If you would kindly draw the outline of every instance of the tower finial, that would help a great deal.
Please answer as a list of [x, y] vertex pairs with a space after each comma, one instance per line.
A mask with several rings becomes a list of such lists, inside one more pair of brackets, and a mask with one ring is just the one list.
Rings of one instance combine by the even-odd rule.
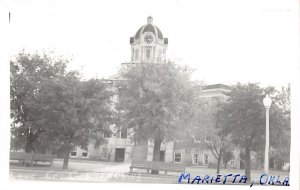
[[150, 15], [147, 19], [147, 24], [152, 24], [153, 23], [153, 19]]

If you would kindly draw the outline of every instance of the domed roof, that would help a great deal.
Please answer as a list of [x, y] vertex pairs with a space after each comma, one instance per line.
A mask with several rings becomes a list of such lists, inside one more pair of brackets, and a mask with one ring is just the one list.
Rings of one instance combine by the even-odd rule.
[[139, 39], [145, 32], [149, 32], [153, 33], [156, 37], [157, 38], [163, 40], [163, 36], [161, 30], [156, 26], [151, 23], [153, 23], [153, 19], [150, 15], [147, 19], [147, 25], [144, 25], [141, 27], [139, 29], [136, 33], [134, 37], [135, 39]]

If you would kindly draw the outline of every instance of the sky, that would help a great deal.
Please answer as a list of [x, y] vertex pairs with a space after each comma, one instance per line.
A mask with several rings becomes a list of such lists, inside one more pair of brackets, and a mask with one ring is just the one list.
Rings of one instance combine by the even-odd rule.
[[192, 76], [192, 80], [199, 80], [211, 84], [217, 83], [232, 84], [238, 82], [257, 82], [267, 85], [280, 86], [292, 82], [300, 71], [298, 61], [298, 11], [294, 1], [286, 0], [225, 0], [153, 0], [149, 1], [141, 0], [79, 1], [54, 0], [12, 0], [8, 5], [11, 15], [10, 32], [12, 41], [10, 49], [10, 55], [14, 55], [23, 48], [28, 51], [53, 51], [58, 55], [62, 55], [72, 60], [69, 65], [69, 69], [80, 69], [85, 78], [97, 77], [106, 78], [117, 73], [121, 63], [130, 61], [130, 47], [129, 40], [142, 25], [146, 24], [146, 18], [151, 15], [154, 19], [152, 23], [160, 28], [164, 36], [170, 40], [167, 52], [167, 58], [177, 63], [188, 65], [195, 70]]
[[[195, 69], [192, 80], [202, 80], [209, 84], [219, 83], [228, 84], [233, 84], [237, 82], [259, 82], [264, 85], [280, 86], [292, 82], [292, 114], [291, 179], [292, 183], [289, 189], [299, 189], [299, 152], [300, 98], [299, 29], [299, 2], [295, 0], [147, 0], [109, 0], [105, 1], [79, 0], [0, 0], [0, 23], [6, 25], [8, 12], [11, 11], [11, 22], [9, 27], [0, 27], [0, 63], [9, 62], [5, 55], [13, 56], [23, 48], [27, 51], [54, 51], [56, 55], [62, 55], [73, 60], [69, 63], [69, 69], [80, 69], [86, 78], [97, 77], [101, 78], [116, 74], [121, 63], [130, 61], [130, 47], [129, 40], [142, 25], [146, 24], [146, 19], [150, 14], [154, 19], [154, 24], [160, 28], [164, 36], [170, 39], [166, 57], [180, 64], [186, 64]], [[8, 126], [10, 122], [9, 118], [9, 64], [0, 64], [0, 77], [1, 85], [0, 102], [1, 108], [8, 108], [1, 110], [0, 119], [1, 126]], [[9, 127], [2, 127], [0, 134], [0, 146], [1, 152], [9, 152]], [[6, 179], [5, 183], [1, 183], [2, 186], [24, 188], [26, 184], [22, 183], [8, 183], [8, 175], [1, 171], [0, 180]], [[2, 171], [9, 171], [7, 158], [3, 155], [0, 159]], [[54, 189], [52, 184], [41, 182], [43, 188]], [[73, 184], [78, 188], [86, 188], [86, 184]], [[57, 189], [61, 189], [64, 183], [59, 183]], [[70, 188], [71, 183], [65, 183], [66, 188]], [[137, 185], [129, 189], [142, 188]], [[28, 183], [28, 187], [32, 188], [33, 183]], [[153, 186], [143, 186], [144, 190]], [[210, 190], [220, 188], [210, 186]], [[101, 184], [102, 189], [106, 184]], [[124, 184], [119, 187], [124, 189]], [[229, 187], [233, 188], [240, 189], [240, 187]]]

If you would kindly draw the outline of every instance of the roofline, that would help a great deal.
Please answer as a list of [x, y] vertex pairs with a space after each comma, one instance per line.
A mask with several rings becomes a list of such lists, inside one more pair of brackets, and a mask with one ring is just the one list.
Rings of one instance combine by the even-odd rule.
[[204, 87], [201, 89], [206, 90], [221, 89], [231, 90], [231, 87], [227, 85], [223, 84], [219, 84], [221, 83], [217, 84], [214, 84], [202, 86]]

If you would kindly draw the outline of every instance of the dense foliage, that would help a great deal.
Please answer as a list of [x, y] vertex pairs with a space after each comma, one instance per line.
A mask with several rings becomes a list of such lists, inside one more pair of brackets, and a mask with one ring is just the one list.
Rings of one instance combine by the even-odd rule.
[[[262, 88], [257, 84], [250, 83], [246, 84], [241, 84], [239, 83], [233, 87], [231, 92], [227, 93], [227, 101], [222, 104], [218, 113], [218, 117], [222, 120], [222, 131], [226, 134], [230, 134], [232, 138], [232, 141], [235, 145], [240, 147], [245, 159], [245, 173], [250, 179], [251, 159], [251, 151], [259, 153], [264, 149], [265, 139], [265, 109], [262, 101], [266, 94], [270, 94], [274, 101], [270, 109], [270, 138], [271, 139], [270, 147], [277, 151], [281, 150], [285, 152], [285, 157], [289, 157], [289, 152], [290, 132], [290, 119], [288, 106], [282, 106], [289, 102], [289, 98], [287, 95], [283, 98], [281, 93], [277, 91], [272, 87]], [[287, 147], [282, 147], [283, 144]]]
[[12, 125], [11, 129], [12, 133], [12, 143], [14, 148], [23, 148], [28, 152], [48, 152], [59, 151], [64, 154], [64, 163], [63, 168], [67, 170], [69, 154], [71, 150], [77, 146], [86, 149], [91, 138], [96, 138], [96, 143], [102, 140], [100, 135], [95, 135], [106, 133], [113, 118], [113, 113], [110, 100], [113, 93], [107, 90], [105, 83], [96, 79], [91, 79], [87, 81], [81, 80], [80, 75], [76, 72], [71, 71], [67, 72], [65, 68], [67, 62], [61, 60], [57, 62], [45, 55], [42, 57], [37, 54], [33, 55], [22, 53], [17, 56], [16, 61], [11, 61], [11, 111]]
[[197, 87], [190, 79], [190, 70], [186, 67], [180, 66], [173, 63], [160, 64], [150, 63], [144, 64], [143, 63], [129, 66], [120, 73], [122, 79], [119, 83], [119, 103], [117, 107], [120, 117], [122, 121], [123, 127], [131, 128], [134, 132], [134, 139], [137, 141], [150, 139], [154, 139], [154, 160], [159, 161], [159, 156], [160, 145], [162, 141], [173, 141], [183, 136], [191, 124], [194, 116], [194, 107], [195, 99], [199, 97], [199, 91], [197, 91]]

